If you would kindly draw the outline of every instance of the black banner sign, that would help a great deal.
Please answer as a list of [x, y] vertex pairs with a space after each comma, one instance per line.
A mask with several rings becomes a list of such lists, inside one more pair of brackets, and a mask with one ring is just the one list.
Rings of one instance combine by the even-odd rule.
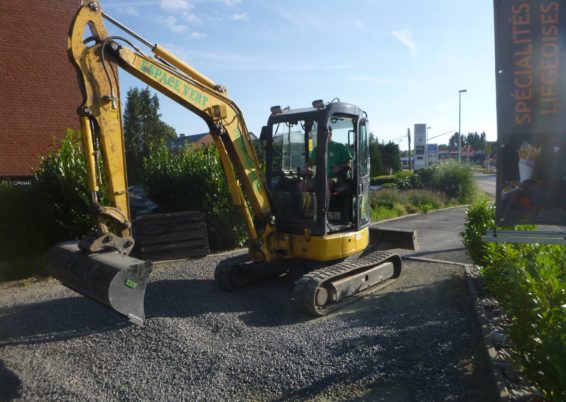
[[519, 224], [537, 224], [566, 225], [566, 0], [494, 0], [498, 139], [496, 221], [499, 226]]

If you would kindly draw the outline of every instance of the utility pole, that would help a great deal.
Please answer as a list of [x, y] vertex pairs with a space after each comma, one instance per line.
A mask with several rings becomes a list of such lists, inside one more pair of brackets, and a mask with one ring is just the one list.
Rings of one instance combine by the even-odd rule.
[[411, 149], [411, 141], [410, 128], [407, 129], [408, 145], [408, 160], [409, 170], [412, 170], [412, 166]]
[[461, 140], [462, 136], [461, 129], [461, 94], [467, 92], [467, 89], [461, 89], [463, 90], [459, 90], [459, 113], [458, 134], [458, 162], [461, 163]]

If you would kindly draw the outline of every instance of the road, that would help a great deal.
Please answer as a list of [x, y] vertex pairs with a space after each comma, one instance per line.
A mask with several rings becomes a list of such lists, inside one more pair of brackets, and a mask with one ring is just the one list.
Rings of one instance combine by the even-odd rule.
[[486, 193], [495, 200], [496, 192], [496, 174], [494, 173], [487, 174], [476, 172], [474, 174], [474, 178], [480, 189]]
[[392, 284], [331, 316], [316, 319], [296, 313], [290, 302], [295, 275], [270, 280], [241, 292], [229, 293], [219, 290], [213, 280], [214, 266], [227, 255], [212, 255], [202, 259], [162, 264], [154, 272], [146, 297], [147, 322], [144, 328], [135, 327], [116, 314], [80, 296], [51, 280], [24, 286], [11, 285], [0, 288], [0, 400], [256, 400], [283, 401], [290, 400], [461, 401], [497, 401], [497, 394], [466, 283], [464, 268], [460, 264], [427, 262], [419, 258], [468, 263], [458, 234], [464, 223], [464, 208], [454, 208], [387, 222], [381, 226], [417, 229], [421, 250], [404, 254], [415, 258], [405, 260], [402, 276]]

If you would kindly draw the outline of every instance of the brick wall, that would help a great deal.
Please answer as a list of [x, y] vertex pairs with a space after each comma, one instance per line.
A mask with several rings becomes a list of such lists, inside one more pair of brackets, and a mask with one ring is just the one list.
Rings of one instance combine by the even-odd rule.
[[75, 70], [68, 58], [66, 50], [67, 33], [73, 17], [79, 6], [79, 0], [14, 0], [0, 2], [0, 30], [1, 34], [0, 49], [0, 177], [19, 177], [31, 175], [32, 169], [38, 167], [40, 157], [46, 154], [53, 142], [53, 137], [60, 138], [65, 134], [67, 128], [78, 129], [79, 123], [76, 111], [82, 100], [77, 81]]

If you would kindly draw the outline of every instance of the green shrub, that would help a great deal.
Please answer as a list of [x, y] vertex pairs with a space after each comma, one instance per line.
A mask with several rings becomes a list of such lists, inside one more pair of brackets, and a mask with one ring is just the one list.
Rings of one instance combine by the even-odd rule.
[[2, 240], [0, 243], [0, 258], [5, 259], [13, 258], [29, 251], [29, 245], [34, 242], [34, 235], [30, 213], [34, 212], [31, 204], [30, 185], [18, 185], [7, 182], [0, 182], [0, 223], [0, 237]]
[[152, 150], [149, 157], [145, 159], [145, 185], [150, 197], [166, 211], [173, 212], [189, 210], [199, 210], [206, 214], [210, 246], [215, 250], [231, 248], [243, 245], [247, 237], [247, 233], [240, 212], [233, 207], [224, 172], [215, 149], [211, 147], [207, 150], [186, 150], [177, 154], [170, 153], [164, 145]]
[[397, 172], [394, 175], [396, 179], [406, 177], [410, 177], [414, 175], [413, 171], [409, 170], [401, 170]]
[[370, 183], [371, 185], [380, 186], [386, 184], [394, 183], [395, 181], [395, 176], [391, 175], [386, 175], [382, 176], [378, 176], [372, 177], [370, 179]]
[[41, 271], [42, 265], [38, 256], [39, 252], [37, 245], [39, 238], [34, 227], [35, 220], [33, 198], [31, 194], [31, 186], [27, 184], [14, 184], [7, 182], [0, 182], [0, 227], [0, 272], [0, 281], [15, 280], [35, 275]]
[[401, 190], [418, 189], [427, 189], [445, 194], [450, 199], [455, 199], [461, 203], [468, 203], [477, 198], [478, 193], [471, 169], [454, 161], [448, 161], [436, 164], [431, 167], [418, 170], [413, 175], [405, 174], [396, 176], [394, 183], [396, 188]]
[[[29, 185], [4, 183], [0, 184], [0, 235], [4, 240], [0, 244], [0, 280], [18, 279], [39, 273], [42, 268], [41, 257], [49, 247], [61, 241], [78, 239], [90, 234], [96, 227], [95, 219], [90, 210], [90, 198], [86, 178], [86, 169], [81, 149], [80, 134], [69, 129], [59, 146], [42, 159], [39, 167], [35, 172]], [[100, 195], [102, 203], [106, 201], [105, 192], [101, 191]]]
[[[31, 191], [36, 204], [34, 212], [39, 217], [34, 224], [41, 238], [40, 242], [43, 247], [47, 247], [60, 241], [78, 239], [86, 236], [96, 231], [96, 222], [95, 217], [91, 210], [91, 196], [88, 188], [86, 168], [80, 138], [80, 133], [69, 130], [59, 147], [41, 160], [40, 166], [34, 173], [31, 184]], [[99, 202], [106, 205], [107, 199], [105, 190], [103, 186], [99, 195]]]
[[471, 169], [467, 166], [465, 166], [454, 161], [449, 161], [433, 165], [433, 184], [432, 188], [436, 190], [445, 193], [448, 197], [457, 199], [461, 202], [466, 203], [473, 201], [474, 196], [477, 191], [476, 186]]
[[[482, 242], [481, 237], [486, 234], [487, 230], [496, 228], [495, 223], [495, 204], [488, 200], [484, 199], [480, 199], [469, 206], [466, 210], [466, 219], [464, 231], [461, 234], [465, 248], [475, 264], [480, 265], [485, 264], [488, 256], [488, 243]], [[499, 229], [508, 230], [520, 230], [524, 231], [533, 230], [537, 227], [533, 225], [519, 225], [514, 227], [504, 227]]]
[[465, 229], [461, 234], [463, 241], [468, 253], [474, 263], [479, 265], [483, 264], [487, 254], [487, 244], [481, 241], [481, 236], [485, 235], [487, 230], [495, 228], [495, 205], [485, 200], [470, 205], [466, 210], [466, 216]]
[[[566, 325], [566, 247], [561, 245], [498, 243], [482, 243], [480, 238], [487, 228], [494, 228], [495, 210], [492, 204], [482, 201], [468, 207], [465, 229], [462, 235], [466, 247], [474, 262], [479, 264], [487, 287], [500, 301], [511, 322], [510, 335], [515, 347], [514, 358], [523, 368], [530, 381], [538, 385], [551, 401], [566, 401]], [[534, 230], [531, 224], [502, 229]]]
[[382, 189], [386, 189], [393, 190], [399, 189], [396, 183], [392, 182], [393, 183], [385, 183], [382, 185], [381, 186]]
[[413, 181], [415, 188], [436, 188], [436, 183], [434, 179], [435, 177], [435, 168], [424, 168], [416, 172], [415, 177]]
[[417, 188], [414, 182], [416, 175], [412, 174], [408, 175], [396, 175], [395, 178], [394, 184], [395, 188], [399, 189], [400, 190], [407, 190], [415, 188]]
[[512, 323], [510, 335], [516, 348], [514, 358], [520, 363], [529, 379], [540, 387], [552, 401], [562, 401], [566, 400], [566, 319], [566, 247], [557, 245], [525, 244], [502, 244], [490, 243], [487, 247], [486, 263], [481, 271], [488, 287], [501, 302]]

